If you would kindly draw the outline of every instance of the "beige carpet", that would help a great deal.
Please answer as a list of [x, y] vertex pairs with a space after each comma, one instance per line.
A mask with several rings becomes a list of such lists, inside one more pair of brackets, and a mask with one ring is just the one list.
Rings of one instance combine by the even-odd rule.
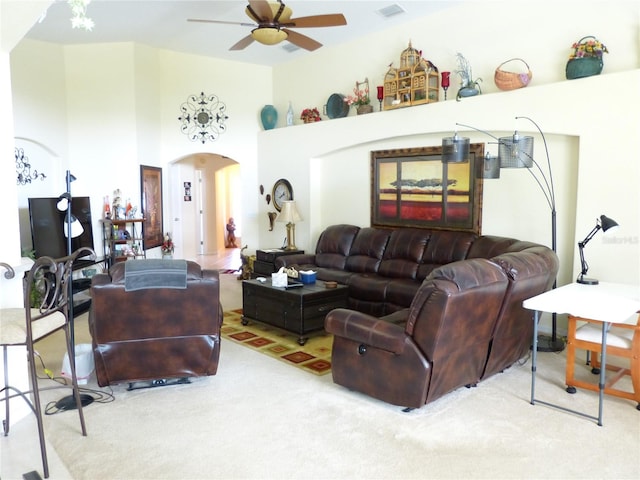
[[[229, 341], [223, 341], [218, 374], [186, 385], [127, 391], [125, 386], [113, 387], [114, 402], [93, 404], [85, 409], [89, 437], [81, 437], [75, 411], [46, 417], [46, 435], [74, 479], [318, 479], [505, 478], [640, 478], [640, 414], [631, 401], [606, 397], [603, 428], [588, 419], [530, 403], [530, 362], [511, 368], [471, 389], [462, 388], [411, 413], [333, 384], [331, 376], [312, 375]], [[537, 381], [538, 398], [595, 414], [597, 410], [597, 394], [581, 391], [572, 396], [564, 392], [564, 354], [540, 353]], [[227, 282], [229, 298], [223, 308], [238, 308], [237, 285]], [[78, 331], [86, 327], [79, 320]]]

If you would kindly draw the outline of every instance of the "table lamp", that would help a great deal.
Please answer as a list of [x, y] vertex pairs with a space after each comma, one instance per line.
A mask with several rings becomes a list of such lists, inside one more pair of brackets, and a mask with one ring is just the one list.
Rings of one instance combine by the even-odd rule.
[[283, 202], [281, 210], [275, 221], [281, 223], [285, 223], [287, 230], [287, 245], [285, 250], [297, 250], [295, 243], [295, 223], [300, 221], [303, 219], [297, 209], [295, 201], [290, 200]]
[[586, 275], [588, 271], [588, 265], [584, 258], [583, 250], [585, 246], [601, 228], [605, 232], [618, 227], [618, 223], [614, 220], [602, 214], [594, 227], [585, 238], [585, 239], [578, 243], [581, 265], [581, 272], [577, 279], [577, 283], [588, 285], [596, 285], [600, 282], [594, 278], [587, 278]]

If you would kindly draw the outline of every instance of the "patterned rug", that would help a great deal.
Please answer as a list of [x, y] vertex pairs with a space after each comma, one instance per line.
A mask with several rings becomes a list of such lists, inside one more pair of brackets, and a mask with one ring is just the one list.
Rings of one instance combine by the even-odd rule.
[[320, 332], [310, 334], [306, 343], [302, 347], [298, 342], [298, 335], [287, 332], [281, 329], [257, 322], [252, 321], [246, 326], [241, 324], [242, 314], [242, 309], [224, 312], [224, 321], [221, 331], [222, 337], [279, 360], [283, 362], [317, 375], [325, 375], [331, 371], [331, 357], [332, 335]]

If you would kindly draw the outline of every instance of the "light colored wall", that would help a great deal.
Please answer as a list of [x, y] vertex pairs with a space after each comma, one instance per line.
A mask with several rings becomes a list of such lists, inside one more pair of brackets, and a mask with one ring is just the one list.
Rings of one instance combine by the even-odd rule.
[[[217, 158], [225, 157], [217, 168], [236, 161], [241, 165], [242, 184], [234, 193], [243, 206], [245, 218], [255, 218], [257, 205], [253, 194], [257, 161], [256, 138], [259, 111], [271, 96], [270, 69], [159, 50], [129, 43], [61, 47], [24, 39], [12, 52], [11, 77], [16, 88], [13, 99], [18, 108], [15, 115], [15, 136], [32, 138], [53, 151], [55, 155], [41, 154], [31, 146], [32, 161], [48, 174], [46, 181], [21, 188], [19, 194], [22, 217], [24, 244], [29, 242], [27, 199], [33, 196], [56, 196], [64, 189], [64, 172], [69, 168], [78, 179], [72, 185], [73, 195], [91, 195], [94, 223], [94, 243], [99, 252], [102, 247], [100, 219], [104, 195], [111, 197], [117, 187], [138, 206], [140, 197], [139, 165], [159, 166], [164, 168], [164, 228], [173, 232], [183, 221], [187, 234], [193, 231], [193, 219], [184, 217], [183, 206], [169, 201], [169, 193], [184, 181], [193, 181], [193, 166], [186, 177], [183, 168], [177, 178], [171, 178], [169, 164], [188, 155], [215, 154]], [[180, 106], [190, 95], [202, 92], [217, 95], [227, 108], [227, 130], [214, 142], [191, 142], [179, 129]], [[189, 239], [185, 239], [184, 254], [193, 259], [197, 251]], [[255, 237], [257, 233], [251, 222], [241, 222], [245, 234]]]
[[[469, 1], [399, 26], [375, 32], [336, 48], [321, 48], [296, 60], [274, 67], [274, 105], [279, 112], [285, 113], [290, 99], [296, 112], [295, 122], [300, 125], [299, 113], [306, 107], [322, 107], [333, 93], [351, 94], [356, 82], [368, 77], [374, 98], [376, 85], [381, 85], [389, 64], [399, 67], [401, 53], [411, 40], [413, 47], [423, 52], [423, 57], [433, 62], [440, 71], [452, 71], [448, 99], [455, 99], [459, 78], [456, 74], [456, 53], [461, 52], [471, 63], [474, 77], [482, 79], [481, 86], [483, 93], [498, 92], [493, 80], [496, 67], [506, 60], [516, 57], [525, 59], [533, 73], [531, 87], [564, 81], [566, 64], [572, 43], [587, 35], [595, 35], [608, 46], [610, 53], [605, 55], [603, 74], [640, 68], [639, 48], [640, 1], [614, 0], [606, 3], [590, 0], [579, 2], [560, 2], [525, 0], [491, 0], [487, 1]], [[544, 102], [550, 109], [554, 108], [555, 98], [548, 98]], [[285, 126], [285, 115], [280, 114], [277, 126]], [[519, 63], [505, 65], [504, 69], [519, 68]], [[352, 108], [349, 115], [354, 116], [356, 112]], [[379, 102], [373, 100], [376, 110]]]

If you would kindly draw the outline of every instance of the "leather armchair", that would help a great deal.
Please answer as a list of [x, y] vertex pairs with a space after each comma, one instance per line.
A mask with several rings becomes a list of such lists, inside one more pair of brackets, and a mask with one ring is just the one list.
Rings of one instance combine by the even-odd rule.
[[444, 265], [434, 270], [421, 285], [409, 308], [380, 319], [354, 310], [338, 309], [331, 311], [325, 319], [325, 329], [334, 335], [332, 355], [332, 373], [334, 382], [395, 405], [418, 408], [461, 386], [477, 384], [482, 376], [496, 320], [508, 287], [508, 278], [500, 266], [485, 259], [473, 259]]
[[197, 263], [188, 261], [187, 266], [187, 289], [163, 288], [152, 288], [134, 291], [125, 291], [125, 262], [117, 263], [106, 273], [96, 275], [92, 282], [92, 303], [89, 319], [89, 327], [92, 338], [97, 380], [100, 386], [121, 383], [172, 379], [216, 374], [220, 350], [220, 331], [223, 315], [219, 299], [219, 279], [217, 270], [202, 270]]

